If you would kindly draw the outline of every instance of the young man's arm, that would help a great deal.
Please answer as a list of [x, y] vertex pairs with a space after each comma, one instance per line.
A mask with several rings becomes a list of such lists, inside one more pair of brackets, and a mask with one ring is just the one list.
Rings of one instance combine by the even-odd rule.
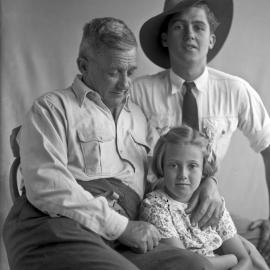
[[[259, 227], [261, 230], [261, 235], [259, 240], [258, 249], [264, 257], [270, 261], [270, 257], [269, 259], [268, 257], [270, 253], [270, 220], [268, 219], [266, 220], [259, 220], [255, 221], [250, 224], [250, 229], [252, 230]], [[261, 152], [262, 157], [263, 157], [265, 168], [266, 180], [268, 189], [269, 203], [269, 212], [270, 212], [270, 147], [269, 145], [266, 149]], [[269, 217], [270, 217], [270, 213], [269, 213]]]
[[202, 181], [198, 188], [193, 194], [189, 202], [189, 206], [186, 210], [187, 213], [191, 213], [191, 222], [195, 224], [199, 223], [198, 224], [201, 229], [205, 228], [209, 226], [217, 226], [221, 216], [223, 212], [223, 200], [219, 193], [217, 185], [216, 179], [212, 177], [208, 177]]

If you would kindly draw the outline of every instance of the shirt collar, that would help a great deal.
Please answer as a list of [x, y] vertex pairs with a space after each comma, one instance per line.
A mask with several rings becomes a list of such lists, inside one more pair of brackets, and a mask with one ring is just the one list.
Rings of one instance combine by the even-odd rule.
[[[82, 81], [82, 77], [81, 75], [77, 75], [74, 80], [72, 84], [72, 88], [75, 93], [77, 99], [80, 107], [81, 107], [85, 99], [85, 98], [89, 98], [90, 100], [94, 101], [99, 104], [101, 103], [101, 96], [97, 92], [90, 88]], [[125, 103], [124, 108], [126, 111], [130, 111], [129, 107], [130, 101], [129, 95], [128, 93]]]
[[[176, 94], [180, 90], [181, 91], [183, 84], [185, 81], [184, 79], [179, 76], [171, 69], [169, 70], [169, 74], [171, 85], [171, 92], [172, 94]], [[194, 82], [198, 91], [205, 91], [207, 88], [207, 83], [209, 75], [208, 68], [206, 67], [204, 71], [198, 78], [194, 80]]]
[[[80, 107], [81, 107], [85, 99], [87, 94], [94, 91], [84, 84], [81, 79], [81, 75], [77, 75], [74, 80], [72, 84], [72, 88], [75, 93], [77, 99]], [[94, 95], [98, 95], [97, 93], [93, 93]]]

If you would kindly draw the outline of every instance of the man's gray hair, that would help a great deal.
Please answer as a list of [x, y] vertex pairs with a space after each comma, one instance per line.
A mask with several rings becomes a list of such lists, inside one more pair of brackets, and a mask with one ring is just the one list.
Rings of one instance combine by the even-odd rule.
[[79, 57], [85, 57], [89, 55], [89, 53], [99, 53], [104, 47], [110, 49], [124, 50], [128, 50], [133, 48], [137, 48], [137, 42], [135, 37], [133, 33], [125, 23], [121, 20], [115, 18], [109, 17], [105, 17], [103, 18], [96, 18], [92, 20], [85, 25], [83, 29], [83, 35], [79, 51]]

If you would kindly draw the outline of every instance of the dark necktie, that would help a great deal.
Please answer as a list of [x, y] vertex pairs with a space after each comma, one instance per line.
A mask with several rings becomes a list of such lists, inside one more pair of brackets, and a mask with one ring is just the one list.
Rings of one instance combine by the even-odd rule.
[[186, 124], [193, 128], [197, 130], [199, 130], [198, 117], [198, 112], [197, 103], [195, 98], [193, 94], [191, 89], [194, 88], [195, 88], [195, 86], [194, 82], [184, 82], [184, 85], [186, 89], [185, 96], [184, 94], [183, 100], [182, 115], [183, 113], [182, 122], [184, 124]]

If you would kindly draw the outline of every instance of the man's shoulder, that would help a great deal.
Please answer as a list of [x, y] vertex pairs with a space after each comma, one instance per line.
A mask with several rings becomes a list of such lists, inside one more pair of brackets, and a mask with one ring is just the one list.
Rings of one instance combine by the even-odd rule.
[[168, 77], [169, 71], [170, 70], [162, 70], [162, 71], [152, 74], [143, 75], [138, 77], [134, 80], [134, 85], [140, 84], [153, 83], [156, 81], [158, 82], [163, 81]]
[[146, 100], [150, 97], [154, 95], [152, 93], [161, 92], [166, 89], [166, 85], [169, 84], [169, 75], [168, 77], [169, 72], [168, 70], [164, 70], [157, 73], [149, 75], [144, 75], [137, 78], [133, 81], [133, 86], [131, 92], [131, 98], [135, 103], [140, 104], [142, 100]]
[[62, 89], [57, 89], [49, 91], [43, 94], [37, 98], [35, 99], [34, 104], [48, 104], [49, 106], [52, 105], [63, 105], [70, 100], [74, 98], [74, 95], [69, 86], [68, 88]]
[[220, 70], [210, 67], [208, 67], [209, 79], [211, 81], [223, 82], [233, 84], [246, 84], [247, 82], [242, 78], [236, 75], [230, 74]]

